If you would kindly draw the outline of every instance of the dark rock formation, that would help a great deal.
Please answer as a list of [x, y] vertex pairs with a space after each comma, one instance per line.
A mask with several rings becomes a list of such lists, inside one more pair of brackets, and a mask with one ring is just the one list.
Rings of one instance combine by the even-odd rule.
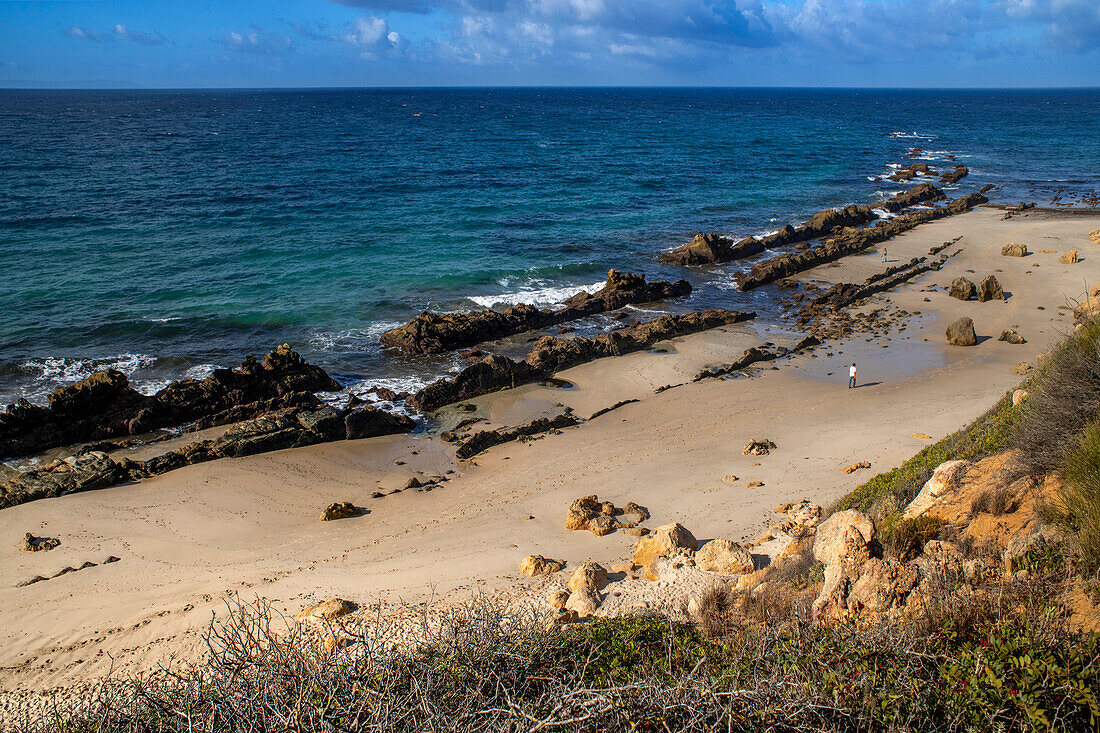
[[987, 199], [979, 194], [971, 194], [937, 207], [901, 215], [889, 220], [877, 222], [875, 226], [863, 228], [846, 228], [834, 237], [803, 252], [788, 253], [774, 257], [753, 266], [749, 273], [740, 273], [735, 276], [741, 289], [748, 290], [792, 275], [819, 265], [859, 252], [927, 222], [968, 211], [979, 204], [986, 203]]
[[748, 237], [734, 244], [731, 240], [723, 238], [716, 234], [698, 235], [690, 242], [661, 256], [662, 263], [688, 266], [729, 262], [758, 254], [769, 248], [816, 239], [844, 227], [864, 225], [874, 219], [875, 215], [871, 207], [851, 205], [841, 209], [828, 209], [817, 213], [811, 219], [796, 226], [786, 225], [778, 231], [760, 238]]
[[975, 284], [965, 277], [957, 277], [952, 281], [949, 292], [950, 297], [965, 301], [970, 299], [975, 296], [977, 292]]
[[990, 300], [1005, 300], [1005, 296], [1001, 285], [994, 275], [987, 275], [978, 285], [976, 289], [976, 295], [979, 302], [986, 302]]
[[450, 404], [493, 392], [547, 379], [555, 372], [582, 363], [609, 356], [616, 356], [636, 351], [662, 340], [752, 318], [755, 314], [716, 309], [681, 315], [664, 315], [648, 322], [592, 337], [565, 339], [546, 336], [538, 340], [523, 362], [517, 362], [499, 355], [492, 355], [464, 369], [453, 378], [438, 380], [408, 398], [406, 404], [424, 411], [431, 411]]
[[690, 294], [691, 287], [687, 280], [646, 282], [644, 276], [611, 270], [603, 288], [592, 294], [582, 292], [562, 302], [564, 308], [557, 310], [541, 310], [532, 305], [518, 304], [501, 311], [486, 310], [461, 313], [440, 313], [424, 312], [408, 323], [384, 333], [381, 338], [382, 344], [417, 354], [439, 353], [536, 329], [545, 328], [633, 304], [646, 303]]
[[929, 203], [945, 199], [945, 193], [931, 183], [923, 183], [899, 194], [876, 206], [895, 214], [905, 208], [920, 204]]
[[150, 398], [131, 388], [126, 376], [114, 370], [101, 371], [73, 385], [58, 388], [49, 396], [49, 407], [36, 406], [22, 399], [0, 415], [0, 458], [24, 455], [59, 446], [135, 434], [194, 421], [206, 426], [224, 424], [276, 409], [315, 402], [311, 392], [339, 389], [339, 385], [320, 368], [309, 364], [285, 344], [267, 354], [262, 364], [249, 356], [238, 369], [219, 369], [203, 380], [188, 379], [173, 383]]
[[940, 183], [948, 185], [954, 184], [969, 174], [969, 170], [966, 166], [959, 164], [952, 171], [946, 172], [940, 177]]
[[717, 309], [679, 315], [663, 315], [653, 320], [606, 334], [569, 339], [545, 337], [537, 341], [525, 360], [528, 365], [549, 374], [583, 363], [608, 356], [618, 356], [645, 348], [659, 341], [753, 318], [756, 314]]
[[921, 174], [929, 174], [929, 168], [927, 164], [923, 162], [917, 162], [905, 167], [900, 168], [892, 174], [886, 177], [886, 180], [896, 182], [909, 181]]
[[216, 440], [198, 441], [144, 461], [136, 461], [124, 458], [117, 462], [101, 452], [93, 451], [51, 464], [40, 470], [27, 472], [0, 483], [0, 508], [42, 498], [107, 487], [164, 473], [184, 466], [222, 458], [236, 458], [270, 451], [334, 441], [408, 432], [416, 425], [409, 417], [384, 412], [373, 407], [362, 406], [339, 410], [330, 406], [315, 410], [291, 408], [235, 424]]
[[458, 448], [456, 454], [458, 458], [464, 460], [474, 456], [494, 446], [563, 428], [577, 425], [579, 421], [576, 417], [570, 414], [564, 414], [552, 418], [540, 418], [526, 425], [507, 431], [482, 431], [473, 435]]
[[700, 381], [704, 379], [721, 377], [742, 370], [755, 363], [771, 361], [779, 358], [797, 353], [820, 344], [819, 340], [813, 336], [807, 336], [802, 339], [794, 346], [788, 349], [782, 347], [772, 350], [753, 347], [746, 350], [741, 358], [729, 364], [702, 370], [696, 376], [693, 381]]
[[960, 346], [974, 346], [977, 342], [973, 321], [968, 317], [963, 317], [954, 322], [947, 328], [946, 337], [949, 344]]

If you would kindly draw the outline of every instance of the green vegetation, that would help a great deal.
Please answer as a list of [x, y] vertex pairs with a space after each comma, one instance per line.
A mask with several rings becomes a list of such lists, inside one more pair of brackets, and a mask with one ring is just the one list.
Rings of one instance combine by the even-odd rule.
[[848, 494], [836, 505], [839, 510], [854, 509], [868, 513], [878, 504], [889, 502], [903, 507], [913, 499], [938, 465], [949, 460], [969, 460], [993, 454], [1008, 447], [1014, 416], [1010, 394], [1006, 394], [995, 406], [967, 427], [926, 448], [894, 470], [876, 476]]
[[925, 543], [939, 536], [946, 523], [941, 519], [927, 515], [910, 519], [901, 519], [884, 524], [879, 531], [879, 539], [884, 549], [884, 555], [900, 562], [905, 562], [921, 554]]

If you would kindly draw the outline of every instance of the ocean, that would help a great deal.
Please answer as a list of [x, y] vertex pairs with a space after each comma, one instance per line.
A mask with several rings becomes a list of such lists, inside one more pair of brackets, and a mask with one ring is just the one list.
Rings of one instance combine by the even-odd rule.
[[947, 170], [952, 156], [972, 173], [947, 191], [953, 197], [993, 183], [992, 201], [1075, 207], [1100, 192], [1100, 90], [1019, 91], [684, 89], [552, 89], [223, 90], [219, 91], [0, 91], [0, 405], [24, 397], [41, 402], [52, 389], [107, 367], [121, 369], [146, 393], [183, 376], [199, 376], [286, 342], [353, 391], [375, 384], [412, 389], [457, 366], [455, 356], [412, 358], [381, 349], [378, 334], [426, 309], [455, 310], [520, 302], [548, 304], [602, 281], [610, 267], [658, 278], [689, 278], [697, 290], [686, 302], [662, 305], [661, 311], [716, 306], [756, 309], [764, 320], [778, 316], [773, 290], [737, 292], [731, 275], [749, 263], [694, 270], [659, 265], [656, 256], [704, 230], [736, 237], [767, 232], [831, 206], [874, 202], [912, 185], [880, 181], [913, 145], [926, 149], [921, 159]]

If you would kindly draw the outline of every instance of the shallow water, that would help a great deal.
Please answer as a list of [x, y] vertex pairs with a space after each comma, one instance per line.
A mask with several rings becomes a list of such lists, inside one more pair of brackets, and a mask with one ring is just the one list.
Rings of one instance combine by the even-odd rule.
[[1099, 188], [1100, 126], [1096, 126], [1097, 91], [615, 90], [468, 89], [456, 90], [93, 92], [0, 92], [0, 404], [24, 395], [40, 401], [50, 389], [109, 366], [124, 370], [145, 392], [287, 342], [349, 386], [368, 381], [407, 390], [457, 366], [453, 358], [412, 358], [382, 351], [377, 335], [425, 308], [456, 309], [519, 302], [550, 303], [602, 280], [609, 267], [692, 281], [699, 289], [687, 302], [663, 306], [674, 310], [716, 305], [759, 310], [764, 321], [777, 315], [769, 288], [744, 294], [732, 287], [733, 267], [686, 271], [657, 264], [655, 255], [704, 229], [737, 237], [771, 230], [828, 206], [877, 200], [911, 185], [868, 180], [889, 172], [911, 145], [926, 148], [930, 164], [949, 167], [949, 154], [972, 170], [955, 188], [960, 194], [995, 182], [994, 200], [1067, 203]]

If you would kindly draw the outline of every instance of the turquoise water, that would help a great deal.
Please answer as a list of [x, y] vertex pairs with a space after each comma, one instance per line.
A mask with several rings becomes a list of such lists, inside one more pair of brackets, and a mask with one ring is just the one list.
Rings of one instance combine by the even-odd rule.
[[40, 400], [49, 389], [108, 365], [126, 370], [143, 390], [288, 342], [349, 386], [367, 382], [412, 386], [455, 365], [447, 359], [414, 359], [382, 351], [376, 335], [424, 308], [458, 309], [521, 300], [548, 303], [601, 280], [610, 266], [667, 278], [687, 277], [699, 288], [689, 301], [668, 307], [750, 306], [770, 315], [772, 292], [739, 293], [731, 286], [732, 267], [687, 272], [657, 264], [655, 255], [704, 229], [738, 237], [775, 228], [829, 206], [878, 200], [907, 186], [874, 181], [915, 144], [935, 166], [952, 154], [972, 171], [956, 188], [961, 194], [994, 182], [993, 201], [1073, 202], [1100, 189], [1098, 91], [991, 91], [468, 89], [464, 90], [46, 92], [0, 91], [0, 401], [26, 396]]

